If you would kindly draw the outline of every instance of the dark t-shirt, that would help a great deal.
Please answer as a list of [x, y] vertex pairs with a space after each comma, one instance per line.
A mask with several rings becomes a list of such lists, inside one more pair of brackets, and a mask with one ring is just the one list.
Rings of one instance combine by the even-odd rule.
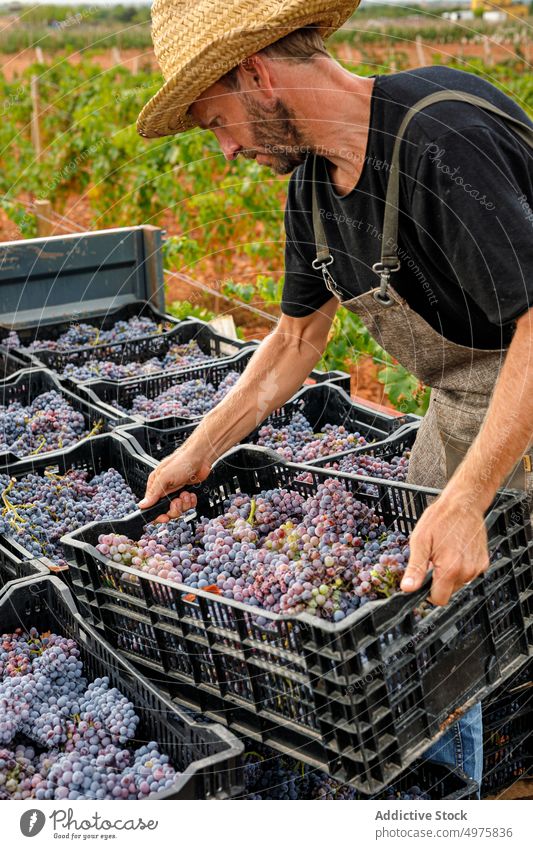
[[[469, 347], [498, 348], [510, 344], [515, 327], [514, 321], [533, 304], [533, 152], [504, 120], [483, 109], [467, 104], [446, 101], [431, 105], [412, 118], [402, 142], [400, 158], [400, 206], [398, 248], [402, 268], [391, 276], [392, 285], [434, 329], [450, 340]], [[395, 135], [408, 107], [435, 90], [457, 89], [481, 96], [533, 127], [533, 123], [517, 103], [486, 81], [471, 74], [440, 65], [376, 77], [371, 102], [370, 127], [364, 165], [356, 187], [343, 197], [338, 195], [329, 178], [326, 158], [317, 159], [317, 197], [327, 240], [334, 260], [331, 270], [338, 286], [348, 299], [380, 284], [372, 265], [380, 259], [385, 196]], [[285, 213], [286, 243], [282, 312], [297, 317], [308, 315], [332, 298], [320, 273], [310, 266], [315, 255], [311, 210], [312, 155], [291, 176]]]

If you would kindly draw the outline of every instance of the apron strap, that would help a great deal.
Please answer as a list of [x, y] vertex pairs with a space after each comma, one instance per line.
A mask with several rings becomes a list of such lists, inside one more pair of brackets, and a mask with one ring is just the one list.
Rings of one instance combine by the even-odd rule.
[[[469, 103], [485, 109], [510, 123], [525, 143], [533, 150], [533, 127], [508, 114], [484, 98], [461, 91], [449, 90], [434, 93], [422, 98], [409, 108], [401, 123], [395, 140], [386, 195], [383, 228], [381, 261], [373, 265], [373, 270], [380, 275], [380, 289], [375, 294], [375, 299], [386, 305], [392, 303], [387, 293], [391, 272], [399, 270], [401, 264], [397, 254], [398, 247], [399, 179], [399, 167], [400, 145], [410, 120], [427, 106], [440, 101], [449, 100]], [[314, 269], [321, 268], [327, 287], [338, 297], [342, 297], [336, 289], [334, 281], [327, 267], [334, 261], [329, 249], [323, 225], [320, 217], [316, 192], [316, 155], [313, 157], [312, 212], [316, 257], [312, 264]]]
[[316, 171], [317, 157], [313, 156], [312, 185], [312, 217], [316, 250], [316, 258], [312, 263], [313, 268], [321, 270], [326, 287], [342, 302], [344, 295], [338, 288], [328, 268], [334, 261], [333, 257], [330, 252], [320, 214], [316, 191]]

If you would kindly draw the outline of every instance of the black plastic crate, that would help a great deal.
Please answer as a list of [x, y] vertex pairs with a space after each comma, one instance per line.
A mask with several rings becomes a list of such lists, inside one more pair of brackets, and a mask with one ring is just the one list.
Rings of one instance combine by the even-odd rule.
[[483, 703], [483, 747], [484, 761], [482, 791], [483, 796], [491, 795], [505, 788], [522, 777], [526, 778], [533, 772], [533, 658], [529, 658], [514, 675], [508, 678]]
[[[229, 360], [189, 368], [178, 372], [164, 373], [122, 381], [95, 380], [78, 386], [80, 397], [85, 397], [110, 412], [123, 417], [123, 425], [132, 421], [143, 422], [145, 417], [130, 412], [133, 399], [140, 393], [152, 399], [173, 386], [194, 379], [202, 378], [212, 383], [216, 389], [230, 371], [243, 372], [256, 349], [246, 348]], [[194, 417], [178, 417], [182, 424], [200, 420], [201, 416]], [[123, 413], [113, 406], [113, 401], [129, 412]]]
[[40, 575], [46, 575], [50, 574], [50, 568], [45, 564], [49, 563], [51, 567], [52, 563], [46, 560], [32, 559], [25, 559], [19, 556], [11, 547], [0, 542], [0, 596], [9, 588], [21, 582]]
[[[447, 801], [464, 800], [477, 800], [478, 785], [476, 781], [468, 777], [461, 769], [452, 767], [448, 765], [427, 760], [427, 761], [415, 762], [401, 775], [393, 782], [396, 790], [406, 792], [414, 785], [418, 785], [429, 793], [431, 800]], [[385, 791], [373, 796], [365, 796], [361, 794], [360, 799], [386, 800], [386, 795]]]
[[[117, 408], [113, 406], [113, 401], [128, 412], [122, 413], [125, 425], [132, 420], [139, 422], [150, 421], [141, 415], [130, 412], [132, 403], [136, 395], [141, 394], [152, 399], [173, 386], [194, 379], [203, 379], [213, 384], [216, 390], [229, 371], [235, 371], [242, 375], [256, 349], [245, 347], [242, 351], [230, 359], [219, 362], [187, 368], [178, 372], [164, 373], [119, 382], [103, 380], [94, 380], [79, 386], [80, 396], [89, 398], [92, 402], [109, 410], [111, 414], [118, 415]], [[345, 375], [341, 372], [312, 372], [310, 376], [319, 383], [328, 383], [339, 380], [343, 382]], [[182, 416], [174, 417], [178, 423], [186, 424], [199, 421], [203, 416]]]
[[[86, 347], [66, 352], [40, 351], [35, 357], [48, 367], [62, 376], [66, 365], [82, 366], [89, 361], [108, 360], [116, 363], [143, 362], [153, 357], [163, 358], [173, 345], [187, 343], [194, 340], [205, 355], [214, 360], [233, 356], [244, 348], [252, 346], [245, 342], [228, 338], [215, 332], [205, 321], [192, 320], [182, 321], [169, 331], [158, 335], [141, 337], [123, 342], [118, 342]], [[75, 384], [88, 382], [67, 377], [65, 379]], [[172, 367], [172, 372], [189, 368], [190, 366]]]
[[[145, 493], [147, 479], [153, 468], [152, 464], [137, 456], [131, 444], [115, 433], [111, 433], [91, 438], [76, 446], [61, 452], [51, 452], [42, 456], [19, 461], [10, 465], [8, 470], [10, 475], [17, 479], [29, 474], [43, 475], [47, 473], [65, 474], [69, 469], [78, 469], [87, 471], [90, 478], [113, 467], [120, 472], [136, 496], [140, 499]], [[43, 557], [41, 559], [49, 569], [58, 571], [61, 578], [67, 582], [72, 590], [79, 608], [83, 615], [94, 624], [98, 623], [98, 618], [93, 589], [87, 569], [72, 558], [68, 569], [62, 568]], [[12, 565], [12, 571], [19, 569], [22, 561], [34, 559], [35, 555], [21, 544], [14, 533], [13, 537], [0, 536], [0, 565], [3, 558], [6, 562], [5, 571]]]
[[483, 709], [484, 727], [490, 727], [505, 722], [508, 718], [522, 711], [523, 707], [528, 704], [532, 712], [532, 728], [533, 726], [533, 658], [529, 658], [513, 675], [504, 679], [501, 685], [483, 702]]
[[[428, 747], [451, 722], [486, 694], [530, 653], [533, 586], [532, 535], [526, 495], [508, 490], [499, 494], [486, 518], [493, 562], [488, 572], [456, 593], [446, 608], [433, 608], [424, 619], [414, 615], [430, 589], [430, 576], [419, 591], [369, 603], [339, 623], [330, 623], [306, 614], [288, 616], [258, 610], [267, 625], [257, 624], [258, 608], [151, 576], [113, 563], [95, 550], [99, 534], [114, 531], [138, 540], [145, 523], [161, 513], [162, 504], [113, 523], [94, 523], [62, 539], [73, 548], [79, 565], [88, 567], [107, 638], [147, 672], [195, 708], [230, 725], [237, 731], [314, 765], [367, 794], [380, 791]], [[291, 487], [307, 495], [329, 476], [341, 477], [360, 500], [377, 508], [388, 527], [408, 534], [437, 490], [373, 479], [377, 493], [366, 493], [367, 479], [284, 462], [265, 449], [239, 448], [217, 461], [209, 478], [197, 487], [197, 515], [215, 515], [226, 496], [237, 491], [253, 494], [270, 487]], [[299, 481], [303, 470], [311, 475], [312, 483]]]
[[[56, 371], [62, 371], [66, 362], [75, 354], [79, 356], [104, 358], [104, 353], [110, 346], [106, 344], [95, 344], [74, 348], [67, 352], [45, 351], [40, 350], [31, 352], [24, 350], [33, 342], [44, 339], [55, 340], [72, 326], [78, 323], [90, 324], [102, 330], [110, 329], [117, 321], [130, 319], [135, 316], [149, 318], [162, 327], [165, 323], [176, 327], [180, 321], [158, 310], [154, 305], [147, 301], [133, 301], [122, 306], [110, 308], [109, 304], [102, 308], [93, 315], [85, 313], [80, 317], [42, 319], [22, 327], [0, 323], [0, 351], [4, 352], [8, 351], [28, 365], [40, 367], [44, 366]], [[6, 348], [5, 341], [12, 329], [15, 329], [22, 344], [21, 348]], [[152, 338], [144, 336], [137, 340]], [[166, 335], [162, 328], [161, 336]]]
[[488, 770], [484, 775], [481, 787], [481, 799], [493, 796], [499, 792], [514, 785], [518, 780], [533, 779], [533, 757], [530, 755], [516, 755], [511, 751], [505, 758], [496, 764], [489, 767], [485, 766]]
[[27, 368], [28, 366], [27, 362], [22, 358], [10, 352], [4, 352], [0, 351], [0, 380], [4, 380], [21, 370]]
[[[269, 424], [279, 428], [288, 424], [296, 413], [300, 412], [308, 419], [315, 432], [319, 432], [326, 424], [344, 425], [349, 431], [361, 433], [369, 442], [375, 442], [375, 452], [391, 450], [395, 452], [404, 442], [398, 441], [389, 444], [389, 440], [399, 438], [399, 428], [402, 432], [409, 426], [405, 424], [405, 417], [400, 418], [382, 413], [352, 401], [347, 393], [335, 384], [323, 383], [302, 388], [296, 395], [279, 409], [270, 414], [252, 433], [242, 440], [241, 444], [256, 443], [260, 427]], [[141, 424], [128, 424], [120, 427], [120, 433], [130, 440], [139, 453], [159, 461], [179, 447], [193, 432], [198, 423], [182, 424], [182, 419], [175, 417], [163, 417]], [[345, 455], [330, 455], [322, 457], [308, 465], [323, 465]], [[361, 446], [360, 452], [368, 451], [368, 446]], [[410, 427], [417, 428], [418, 422]]]
[[[428, 793], [431, 801], [477, 800], [478, 785], [476, 781], [468, 777], [461, 769], [445, 764], [428, 760], [429, 761], [416, 761], [394, 781], [392, 786], [395, 792], [406, 792], [414, 786], [418, 786]], [[366, 795], [352, 788], [354, 800], [380, 800], [389, 801], [387, 794], [388, 788], [373, 795]], [[310, 768], [302, 768], [301, 762], [295, 761], [294, 766], [295, 771], [301, 772], [297, 786], [300, 793]], [[259, 745], [260, 755], [264, 755], [266, 759], [278, 759], [279, 753]], [[250, 793], [245, 793], [238, 799], [249, 799]], [[308, 799], [303, 791], [301, 799]], [[243, 754], [245, 761], [247, 753]]]
[[[53, 390], [63, 396], [73, 409], [83, 415], [88, 436], [81, 437], [76, 446], [83, 443], [94, 434], [110, 432], [118, 424], [124, 422], [124, 417], [116, 411], [112, 414], [107, 410], [102, 409], [87, 399], [83, 398], [65, 388], [54, 374], [48, 370], [41, 368], [32, 368], [22, 370], [6, 380], [0, 383], [0, 404], [7, 406], [17, 401], [25, 405], [29, 405], [40, 395]], [[18, 455], [11, 451], [0, 453], [0, 467], [13, 464], [25, 458], [34, 457], [52, 453], [44, 451], [29, 455]]]
[[57, 578], [45, 577], [12, 588], [0, 598], [0, 621], [2, 630], [7, 631], [20, 627], [55, 631], [76, 640], [80, 651], [86, 677], [90, 680], [105, 676], [132, 702], [141, 718], [134, 743], [138, 747], [151, 740], [157, 741], [172, 763], [181, 773], [173, 787], [158, 794], [155, 799], [185, 799], [230, 798], [239, 793], [241, 774], [237, 759], [242, 751], [242, 745], [228, 730], [216, 725], [194, 721], [174, 702], [169, 701], [108, 645], [98, 633], [88, 626], [77, 612], [69, 591]]
[[[354, 455], [370, 455], [390, 462], [393, 458], [402, 456], [404, 452], [412, 449], [420, 426], [420, 422], [411, 422], [401, 426], [387, 437], [369, 445], [365, 445], [323, 458], [308, 462], [308, 465], [334, 470], [338, 469], [343, 459]], [[129, 426], [123, 426], [125, 430]]]

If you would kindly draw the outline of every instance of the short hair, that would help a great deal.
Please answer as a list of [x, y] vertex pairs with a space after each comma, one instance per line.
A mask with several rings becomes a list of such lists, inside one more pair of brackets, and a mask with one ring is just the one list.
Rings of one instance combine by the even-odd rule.
[[[296, 63], [306, 62], [313, 59], [317, 55], [323, 55], [331, 57], [317, 28], [312, 26], [307, 26], [296, 30], [258, 51], [256, 53], [275, 59], [282, 59]], [[239, 64], [221, 77], [219, 82], [231, 90], [239, 90], [238, 74]]]

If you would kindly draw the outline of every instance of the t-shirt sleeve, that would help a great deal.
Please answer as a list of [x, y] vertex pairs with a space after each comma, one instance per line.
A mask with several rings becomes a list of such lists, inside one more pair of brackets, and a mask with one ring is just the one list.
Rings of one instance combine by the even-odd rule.
[[314, 244], [310, 212], [301, 207], [306, 202], [302, 196], [297, 203], [296, 196], [302, 190], [297, 187], [300, 181], [298, 171], [292, 175], [289, 186], [284, 218], [286, 239], [285, 246], [285, 273], [281, 304], [282, 313], [292, 317], [304, 317], [317, 310], [331, 299], [332, 295], [325, 284], [321, 272], [313, 269], [312, 262], [316, 255]]
[[449, 274], [451, 282], [465, 290], [493, 324], [500, 326], [510, 323], [533, 306], [533, 151], [528, 149], [523, 141], [503, 127], [471, 126], [457, 131], [448, 131], [433, 142], [422, 144], [410, 207], [422, 248]]

